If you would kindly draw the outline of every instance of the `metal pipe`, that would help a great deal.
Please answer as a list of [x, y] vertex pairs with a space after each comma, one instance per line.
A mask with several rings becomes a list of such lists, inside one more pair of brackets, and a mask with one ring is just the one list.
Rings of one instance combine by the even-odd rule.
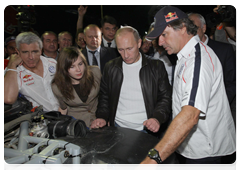
[[19, 141], [18, 145], [18, 149], [19, 151], [23, 151], [27, 149], [28, 149], [28, 144], [24, 137], [25, 136], [29, 135], [28, 134], [28, 130], [29, 122], [27, 121], [25, 121], [21, 123], [20, 128]]

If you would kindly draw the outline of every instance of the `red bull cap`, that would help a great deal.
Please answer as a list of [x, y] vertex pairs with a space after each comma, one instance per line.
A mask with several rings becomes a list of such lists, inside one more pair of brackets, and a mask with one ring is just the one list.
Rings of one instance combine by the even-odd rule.
[[167, 26], [167, 25], [176, 20], [184, 18], [188, 18], [187, 14], [182, 11], [179, 9], [175, 7], [171, 6], [165, 6], [157, 12], [154, 18], [155, 22], [154, 30], [152, 31], [147, 35], [146, 36], [147, 39], [151, 40], [155, 39], [162, 34], [162, 33]]

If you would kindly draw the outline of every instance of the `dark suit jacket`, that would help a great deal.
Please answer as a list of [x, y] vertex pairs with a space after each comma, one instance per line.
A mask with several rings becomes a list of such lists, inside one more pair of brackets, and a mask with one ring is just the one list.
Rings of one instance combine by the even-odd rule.
[[101, 43], [101, 47], [105, 47], [102, 39]]
[[215, 41], [211, 39], [210, 38], [207, 45], [210, 47], [211, 47], [218, 57], [222, 65], [223, 70], [224, 82], [226, 90], [226, 91], [228, 98], [230, 104], [236, 95], [236, 54], [231, 44], [223, 43], [224, 42]]
[[[106, 63], [111, 60], [119, 56], [118, 55], [118, 54], [116, 49], [107, 47], [101, 47], [100, 50], [100, 63], [101, 73], [103, 73], [103, 70]], [[89, 65], [92, 63], [89, 63], [88, 54], [86, 49], [83, 49], [82, 52], [86, 58]]]

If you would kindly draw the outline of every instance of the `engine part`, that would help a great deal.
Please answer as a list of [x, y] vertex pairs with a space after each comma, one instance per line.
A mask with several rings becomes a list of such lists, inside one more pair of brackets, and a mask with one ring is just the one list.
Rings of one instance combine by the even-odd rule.
[[53, 155], [57, 155], [61, 153], [61, 152], [65, 150], [64, 148], [57, 148], [53, 151]]
[[48, 132], [51, 138], [52, 137], [54, 138], [61, 137], [69, 136], [74, 137], [85, 137], [88, 131], [88, 130], [84, 121], [80, 120], [75, 120], [71, 119], [73, 120], [63, 121], [54, 121], [49, 123], [48, 126]]
[[[45, 139], [43, 138], [38, 138], [30, 136], [28, 136], [28, 128], [29, 122], [25, 121], [21, 125], [21, 132], [19, 136], [22, 140], [20, 140], [20, 141], [25, 144], [18, 145], [18, 150], [8, 148], [4, 148], [4, 155], [6, 163], [15, 164], [20, 164], [24, 163], [29, 164], [41, 164], [39, 163], [48, 164], [61, 164], [65, 162], [71, 155], [72, 157], [72, 163], [75, 164], [79, 164], [80, 162], [80, 147], [71, 143], [63, 141]], [[28, 149], [29, 148], [25, 148], [29, 143], [33, 144], [37, 144], [32, 148]], [[58, 148], [64, 148], [65, 152], [61, 152], [61, 149], [56, 149]], [[53, 156], [54, 150], [56, 155], [54, 155]], [[68, 154], [66, 152], [67, 150]]]
[[47, 146], [48, 145], [43, 145], [38, 148], [38, 152], [36, 153], [39, 153], [43, 151]]
[[31, 126], [29, 135], [31, 136], [43, 138], [49, 138], [48, 128], [47, 127], [48, 121], [43, 118], [43, 116], [35, 116], [32, 121], [33, 122]]

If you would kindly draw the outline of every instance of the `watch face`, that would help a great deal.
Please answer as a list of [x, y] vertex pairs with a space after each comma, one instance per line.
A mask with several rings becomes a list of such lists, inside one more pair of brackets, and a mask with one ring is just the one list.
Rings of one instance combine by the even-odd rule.
[[153, 149], [151, 149], [148, 154], [149, 156], [153, 158], [157, 157], [157, 151]]

